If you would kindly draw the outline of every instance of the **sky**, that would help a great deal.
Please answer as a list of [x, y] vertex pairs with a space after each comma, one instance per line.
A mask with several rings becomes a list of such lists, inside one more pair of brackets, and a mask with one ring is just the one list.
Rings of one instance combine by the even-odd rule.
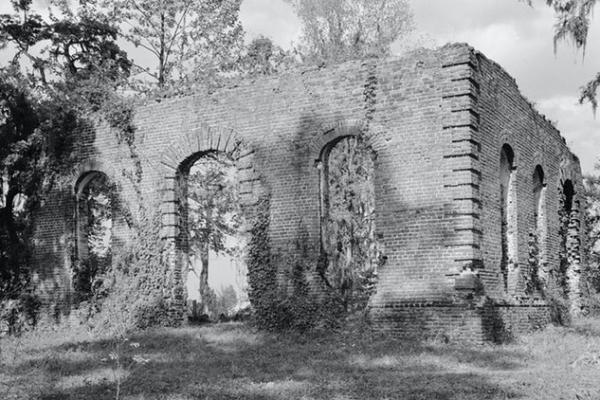
[[[567, 43], [560, 43], [555, 54], [553, 44], [553, 30], [555, 18], [552, 10], [544, 4], [546, 0], [534, 0], [532, 8], [519, 0], [409, 0], [414, 14], [416, 31], [409, 41], [412, 45], [417, 37], [420, 45], [432, 48], [451, 42], [467, 42], [489, 58], [497, 62], [514, 77], [522, 92], [536, 107], [539, 111], [556, 124], [573, 152], [579, 156], [584, 174], [594, 172], [594, 165], [600, 159], [600, 113], [595, 117], [589, 104], [578, 105], [579, 88], [600, 71], [600, 15], [593, 22], [588, 40], [589, 44], [584, 58], [582, 53]], [[248, 41], [259, 35], [267, 36], [284, 48], [290, 48], [294, 42], [298, 42], [301, 32], [300, 22], [289, 4], [283, 0], [243, 0], [240, 16]], [[10, 12], [9, 0], [0, 0], [0, 13]], [[407, 47], [404, 39], [392, 46], [393, 51], [398, 52]], [[36, 8], [43, 9], [47, 0], [33, 0]], [[141, 51], [124, 45], [133, 57]]]
[[[592, 24], [585, 58], [567, 43], [559, 44], [555, 55], [553, 41], [553, 33], [555, 18], [552, 10], [546, 6], [544, 0], [534, 0], [533, 8], [516, 0], [410, 0], [416, 26], [416, 36], [424, 47], [437, 47], [449, 42], [467, 42], [489, 58], [497, 62], [516, 79], [522, 93], [533, 103], [539, 111], [556, 124], [573, 152], [579, 156], [584, 174], [594, 172], [594, 165], [600, 159], [600, 113], [595, 119], [590, 104], [578, 105], [579, 88], [592, 78], [600, 68], [600, 15]], [[243, 0], [240, 17], [249, 39], [262, 34], [271, 38], [282, 47], [289, 48], [291, 42], [297, 42], [301, 33], [300, 23], [289, 4], [281, 0]], [[393, 50], [398, 51], [404, 43], [394, 43]]]

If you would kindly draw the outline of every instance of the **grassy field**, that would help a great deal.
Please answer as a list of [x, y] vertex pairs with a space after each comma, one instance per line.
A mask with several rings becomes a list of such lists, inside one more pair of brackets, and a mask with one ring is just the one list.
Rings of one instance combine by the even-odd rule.
[[483, 345], [464, 346], [431, 342], [425, 343], [404, 342], [371, 335], [343, 335], [277, 336], [257, 332], [241, 324], [229, 324], [148, 331], [122, 341], [91, 336], [82, 329], [39, 330], [22, 338], [1, 338], [0, 399], [317, 399], [586, 399], [600, 399], [600, 320], [583, 320], [568, 328], [553, 327], [522, 337], [515, 343], [501, 346]]

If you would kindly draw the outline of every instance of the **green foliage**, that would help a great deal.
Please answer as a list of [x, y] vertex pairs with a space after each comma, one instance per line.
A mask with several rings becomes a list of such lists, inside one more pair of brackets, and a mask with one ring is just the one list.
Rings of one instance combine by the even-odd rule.
[[[554, 48], [556, 53], [557, 44], [561, 41], [569, 41], [573, 43], [577, 49], [581, 49], [584, 55], [587, 44], [588, 35], [594, 8], [598, 0], [546, 0], [546, 4], [554, 9], [556, 17], [556, 21], [554, 35]], [[600, 85], [600, 72], [595, 77], [582, 87], [579, 100], [581, 104], [582, 102], [589, 101], [595, 113], [598, 105], [597, 98], [597, 90]], [[531, 5], [531, 0], [526, 1]]]
[[[29, 263], [33, 247], [31, 242], [32, 216], [44, 195], [51, 189], [64, 184], [64, 177], [69, 175], [79, 160], [78, 152], [93, 131], [91, 122], [86, 117], [88, 113], [106, 110], [107, 103], [113, 104], [116, 97], [114, 92], [128, 75], [130, 63], [115, 41], [116, 30], [104, 20], [93, 20], [81, 15], [54, 15], [46, 19], [30, 10], [31, 1], [12, 2], [16, 12], [12, 15], [0, 15], [0, 47], [13, 54], [7, 66], [0, 68], [0, 202], [0, 301], [17, 301], [30, 285]], [[27, 200], [17, 213], [14, 200], [19, 197]], [[20, 306], [12, 309], [27, 311]], [[25, 305], [35, 303], [28, 300]]]
[[[125, 53], [116, 43], [117, 29], [109, 23], [107, 18], [92, 18], [86, 14], [77, 15], [70, 13], [52, 17], [48, 20], [31, 11], [29, 4], [16, 7], [17, 14], [10, 15], [0, 15], [0, 42], [4, 48], [10, 43], [15, 49], [10, 65], [30, 70], [29, 78], [36, 84], [56, 90], [55, 95], [64, 95], [66, 90], [71, 91], [70, 95], [85, 98], [85, 105], [97, 110], [106, 102], [106, 98], [114, 88], [129, 76], [131, 64]], [[43, 51], [38, 51], [37, 46], [43, 46]], [[24, 57], [28, 62], [22, 63]]]
[[349, 137], [341, 140], [330, 149], [326, 161], [327, 194], [324, 200], [327, 218], [324, 233], [324, 250], [328, 264], [324, 274], [328, 286], [334, 289], [341, 298], [345, 308], [351, 312], [365, 309], [368, 301], [375, 289], [377, 278], [377, 268], [379, 260], [379, 253], [375, 235], [374, 164], [375, 154], [367, 145], [363, 137]]
[[525, 277], [526, 283], [526, 287], [525, 292], [530, 295], [534, 294], [538, 291], [542, 289], [542, 283], [539, 278], [540, 261], [540, 254], [538, 236], [537, 232], [530, 232], [528, 242], [528, 258], [529, 270], [527, 276]]
[[271, 39], [263, 36], [259, 36], [251, 41], [245, 48], [245, 54], [240, 58], [238, 67], [243, 75], [250, 76], [270, 75], [279, 72], [283, 71], [297, 64], [297, 61], [292, 54], [273, 43]]
[[24, 291], [14, 298], [0, 300], [0, 335], [6, 333], [14, 335], [18, 335], [35, 327], [38, 319], [38, 314], [41, 304], [37, 296], [28, 292]]
[[559, 325], [568, 325], [571, 321], [569, 302], [567, 296], [568, 281], [567, 274], [569, 266], [567, 243], [569, 222], [570, 222], [570, 213], [565, 206], [565, 194], [561, 189], [559, 195], [561, 198], [561, 206], [559, 210], [559, 228], [558, 235], [560, 240], [559, 249], [559, 264], [557, 269], [553, 270], [545, 291], [546, 301], [550, 309], [550, 315], [551, 321]]
[[[374, 154], [361, 138], [346, 138], [330, 149], [326, 169], [326, 180], [329, 195], [323, 200], [328, 211], [324, 235], [327, 239], [320, 257], [316, 260], [316, 253], [307, 247], [307, 234], [300, 225], [298, 239], [286, 252], [286, 257], [272, 257], [268, 235], [269, 217], [268, 200], [264, 199], [259, 203], [252, 226], [248, 254], [249, 297], [254, 309], [257, 326], [271, 330], [286, 330], [305, 331], [326, 327], [331, 328], [341, 326], [347, 315], [364, 315], [368, 302], [376, 287], [379, 252], [374, 230], [374, 201], [373, 182]], [[285, 277], [278, 288], [278, 274], [282, 271], [291, 271]], [[323, 279], [310, 279], [319, 276]]]
[[[258, 202], [255, 216], [252, 222], [250, 242], [248, 246], [248, 264], [249, 298], [254, 310], [254, 323], [260, 328], [272, 331], [290, 330], [303, 332], [319, 328], [331, 328], [339, 326], [345, 314], [345, 310], [338, 294], [331, 290], [324, 288], [322, 292], [315, 292], [314, 288], [310, 287], [307, 277], [314, 269], [310, 262], [309, 250], [306, 246], [306, 238], [301, 235], [287, 253], [286, 259], [276, 259], [271, 253], [268, 230], [270, 217], [269, 210], [269, 201], [266, 197]], [[282, 268], [289, 266], [290, 272], [289, 279], [283, 288], [278, 287], [278, 266]]]
[[302, 244], [297, 242], [296, 249], [289, 258], [292, 269], [291, 279], [292, 293], [287, 295], [280, 304], [279, 311], [281, 315], [279, 329], [288, 329], [298, 332], [306, 332], [317, 329], [331, 330], [341, 327], [346, 314], [346, 307], [338, 293], [323, 287], [324, 292], [320, 293], [311, 288], [307, 280], [307, 275], [312, 269], [312, 265], [306, 261], [309, 257], [306, 251], [302, 248]]
[[582, 273], [582, 279], [584, 286], [584, 294], [591, 296], [600, 293], [600, 177], [596, 176], [588, 176], [584, 178], [584, 191], [583, 195], [585, 208], [584, 221], [584, 236], [585, 240], [583, 240], [584, 252], [587, 256]]
[[121, 26], [120, 35], [152, 56], [154, 66], [149, 68], [135, 64], [134, 73], [141, 78], [134, 82], [133, 88], [143, 92], [154, 91], [161, 95], [170, 95], [187, 92], [197, 86], [217, 84], [224, 74], [232, 70], [243, 46], [243, 30], [238, 17], [241, 0], [224, 0], [220, 1], [204, 0], [87, 0], [81, 2], [85, 10], [94, 15], [104, 15]]
[[280, 313], [277, 292], [277, 269], [272, 259], [269, 231], [270, 217], [270, 202], [268, 197], [262, 197], [255, 207], [254, 216], [251, 221], [250, 238], [248, 245], [247, 258], [249, 293], [249, 299], [253, 307], [255, 322], [258, 326], [268, 330], [276, 329], [279, 325]]
[[407, 0], [288, 0], [294, 7], [303, 24], [303, 32], [301, 44], [297, 50], [305, 61], [313, 63], [330, 62], [338, 62], [368, 56], [384, 56], [390, 53], [390, 46], [393, 42], [413, 29], [412, 17]]
[[91, 324], [101, 331], [112, 331], [119, 328], [128, 331], [155, 326], [175, 326], [181, 323], [181, 315], [174, 313], [172, 301], [177, 297], [175, 280], [168, 261], [168, 243], [161, 235], [160, 213], [156, 211], [149, 215], [144, 210], [132, 231], [133, 236], [129, 242], [115, 254], [114, 268], [102, 276], [103, 283], [97, 286], [90, 308]]
[[233, 250], [228, 248], [225, 243], [228, 236], [234, 236], [241, 225], [241, 211], [239, 207], [238, 190], [235, 166], [228, 160], [215, 154], [204, 156], [193, 165], [192, 171], [188, 177], [187, 197], [189, 218], [190, 244], [192, 252], [199, 253], [202, 249], [203, 244], [208, 244], [209, 249], [215, 252], [229, 252]]
[[224, 317], [225, 318], [231, 317], [235, 306], [237, 305], [237, 295], [232, 285], [227, 285], [229, 286], [222, 287], [220, 291], [216, 291], [208, 287], [208, 290], [206, 303], [211, 315], [215, 316], [220, 319]]
[[239, 206], [237, 172], [232, 160], [225, 156], [214, 153], [210, 153], [201, 157], [191, 168], [187, 181], [187, 204], [189, 244], [190, 256], [196, 256], [200, 257], [201, 269], [199, 274], [199, 284], [202, 312], [214, 317], [219, 314], [214, 310], [208, 304], [215, 304], [215, 296], [208, 287], [209, 259], [210, 253], [234, 255], [239, 249], [237, 243], [237, 238], [242, 221], [241, 210]]
[[[568, 251], [567, 244], [569, 231], [570, 213], [564, 206], [561, 206], [559, 210], [559, 229], [558, 233], [560, 241], [559, 246], [559, 264], [557, 269], [553, 271], [553, 278], [557, 289], [563, 297], [566, 297], [566, 291], [568, 284], [567, 272], [569, 267]], [[561, 190], [560, 195], [562, 196], [561, 204], [564, 204], [565, 200], [564, 194]]]
[[571, 320], [570, 305], [568, 300], [563, 293], [564, 289], [553, 284], [550, 284], [546, 291], [546, 302], [548, 305], [550, 313], [550, 321], [561, 326], [567, 326], [571, 324]]
[[110, 269], [112, 258], [111, 242], [112, 238], [112, 213], [113, 205], [111, 199], [113, 190], [110, 186], [106, 176], [102, 174], [93, 178], [81, 192], [78, 204], [79, 212], [79, 218], [84, 220], [86, 228], [85, 236], [86, 240], [86, 258], [75, 260], [72, 277], [75, 303], [89, 299], [95, 291], [94, 287], [99, 283], [95, 280]]

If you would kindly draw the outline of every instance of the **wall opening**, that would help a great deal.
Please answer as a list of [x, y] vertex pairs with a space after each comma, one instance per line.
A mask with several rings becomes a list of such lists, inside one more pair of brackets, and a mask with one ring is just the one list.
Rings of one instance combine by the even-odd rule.
[[76, 302], [83, 301], [90, 298], [102, 283], [102, 275], [109, 270], [112, 262], [113, 222], [113, 201], [110, 183], [106, 174], [98, 171], [93, 171], [85, 174], [79, 179], [76, 185], [76, 210], [75, 259], [73, 267], [73, 286]]
[[579, 286], [579, 281], [581, 270], [580, 266], [581, 262], [580, 248], [581, 244], [580, 235], [579, 203], [575, 198], [575, 192], [573, 184], [571, 180], [564, 180], [560, 193], [559, 226], [560, 247], [559, 254], [559, 270], [557, 276], [557, 283], [569, 300], [571, 304], [571, 310], [577, 315], [580, 311], [580, 305], [581, 289]]
[[326, 283], [338, 292], [346, 309], [352, 311], [364, 308], [375, 288], [379, 255], [375, 231], [375, 202], [374, 179], [375, 153], [360, 136], [344, 136], [330, 143], [321, 152], [321, 245], [323, 258], [326, 258], [326, 268], [321, 274]]
[[518, 267], [516, 256], [517, 223], [516, 212], [516, 181], [515, 176], [514, 153], [512, 149], [508, 144], [504, 144], [501, 151], [500, 160], [500, 191], [501, 231], [501, 253], [500, 268], [503, 280], [503, 285], [505, 290], [509, 290], [509, 283], [512, 283], [511, 272]]
[[181, 231], [180, 244], [186, 258], [182, 264], [187, 272], [186, 280], [188, 309], [188, 316], [192, 319], [205, 319], [212, 320], [231, 316], [248, 305], [247, 288], [247, 270], [244, 254], [246, 242], [246, 228], [239, 197], [239, 181], [238, 170], [232, 157], [222, 152], [211, 151], [197, 154], [185, 163], [180, 172], [181, 200]]
[[545, 250], [547, 237], [545, 211], [545, 177], [543, 169], [540, 165], [536, 165], [532, 177], [533, 205], [532, 203], [533, 213], [533, 219], [529, 234], [529, 265], [530, 269], [527, 278], [527, 291], [530, 295], [537, 290], [541, 289], [541, 282], [546, 281], [546, 273], [545, 269], [546, 261], [546, 254]]

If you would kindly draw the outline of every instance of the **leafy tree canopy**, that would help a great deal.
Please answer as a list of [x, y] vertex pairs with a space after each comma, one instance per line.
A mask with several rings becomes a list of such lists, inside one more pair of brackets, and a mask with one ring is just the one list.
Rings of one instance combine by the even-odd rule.
[[[7, 65], [0, 66], [0, 237], [0, 282], [0, 300], [17, 294], [26, 285], [29, 248], [28, 239], [31, 227], [29, 216], [37, 206], [42, 194], [56, 183], [61, 175], [69, 173], [76, 162], [79, 147], [91, 131], [86, 115], [94, 110], [108, 112], [116, 103], [115, 90], [122, 85], [129, 73], [130, 62], [116, 43], [116, 30], [104, 20], [91, 20], [85, 15], [65, 14], [43, 17], [31, 11], [31, 0], [14, 1], [15, 14], [0, 15], [0, 48], [13, 54]], [[26, 200], [23, 211], [15, 212], [16, 197]]]
[[245, 52], [240, 58], [238, 66], [239, 70], [243, 75], [247, 76], [268, 75], [283, 71], [297, 64], [297, 61], [294, 55], [273, 43], [271, 39], [264, 36], [259, 36], [251, 41], [245, 48]]
[[[568, 41], [573, 43], [577, 49], [581, 49], [584, 55], [587, 44], [588, 34], [594, 7], [598, 0], [545, 0], [546, 4], [554, 9], [556, 16], [556, 20], [554, 36], [554, 47], [556, 52], [557, 44], [561, 41]], [[595, 77], [581, 88], [579, 101], [582, 103], [588, 101], [592, 106], [595, 113], [598, 106], [597, 97], [597, 91], [600, 84], [600, 73], [597, 73]], [[532, 0], [524, 0], [530, 5], [532, 5]]]
[[[152, 56], [152, 65], [148, 67], [143, 63], [136, 63], [135, 71], [138, 78], [134, 87], [140, 91], [148, 91], [157, 89], [165, 95], [183, 93], [200, 86], [213, 85], [233, 70], [243, 48], [243, 30], [238, 17], [241, 0], [81, 0], [82, 9], [87, 13], [104, 17], [118, 24], [120, 35], [137, 47], [143, 48]], [[59, 0], [64, 3], [69, 0]]]
[[303, 24], [303, 34], [297, 50], [306, 62], [338, 62], [368, 56], [384, 56], [390, 53], [390, 47], [392, 43], [413, 29], [412, 13], [406, 0], [286, 0], [293, 5]]

